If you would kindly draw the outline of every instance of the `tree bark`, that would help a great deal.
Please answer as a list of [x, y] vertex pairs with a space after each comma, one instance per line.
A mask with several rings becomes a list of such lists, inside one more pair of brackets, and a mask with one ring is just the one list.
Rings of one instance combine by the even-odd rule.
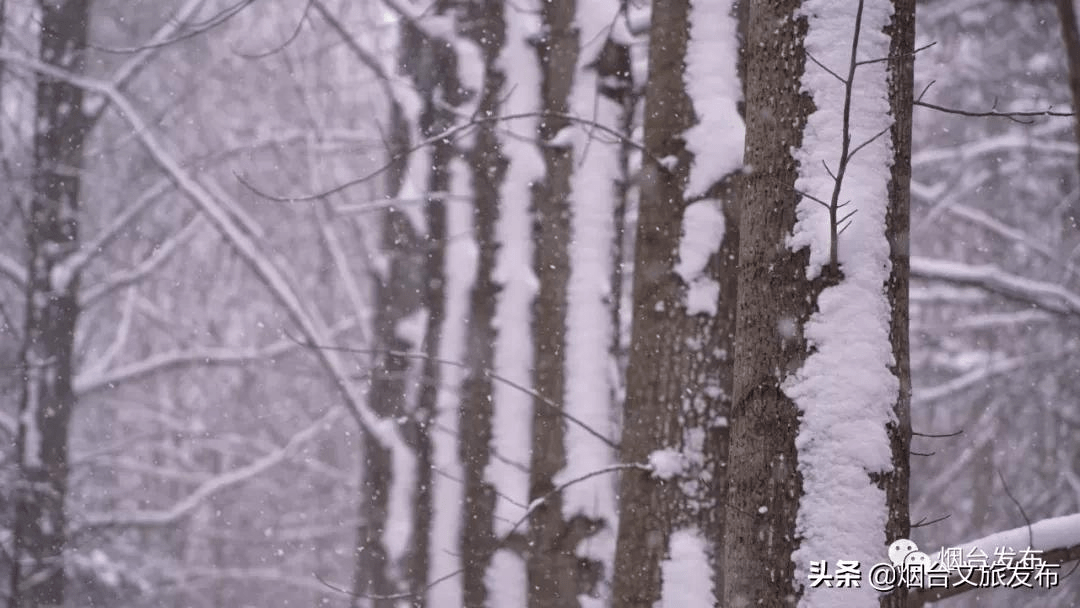
[[[544, 176], [534, 187], [534, 269], [540, 284], [534, 306], [534, 390], [553, 402], [561, 402], [565, 394], [565, 361], [567, 294], [570, 261], [568, 251], [571, 234], [569, 199], [574, 161], [571, 146], [545, 145], [570, 124], [564, 118], [546, 117], [540, 122], [539, 133], [545, 168]], [[565, 467], [564, 422], [560, 411], [538, 399], [534, 402], [532, 454], [530, 464], [530, 501], [548, 497], [531, 515], [528, 528], [529, 546], [527, 565], [529, 608], [576, 607], [574, 540], [567, 532], [561, 495], [549, 495], [555, 487], [555, 476]], [[579, 51], [578, 31], [574, 24], [576, 4], [574, 0], [553, 0], [542, 4], [541, 15], [543, 34], [537, 45], [541, 71], [542, 112], [566, 114]]]
[[[1078, 24], [1074, 0], [1055, 0], [1059, 17], [1069, 73], [1069, 87], [1073, 102], [1075, 138], [1080, 143], [1080, 113], [1076, 110], [1080, 105], [1080, 24]], [[1065, 240], [1066, 247], [1064, 251], [1065, 256], [1070, 255], [1073, 247], [1080, 238], [1080, 204], [1074, 203], [1068, 208], [1065, 228], [1067, 232]], [[1076, 176], [1080, 181], [1080, 172]]]
[[[28, 278], [26, 292], [26, 317], [21, 358], [23, 372], [16, 451], [20, 477], [15, 494], [15, 518], [9, 606], [13, 608], [58, 607], [64, 605], [66, 524], [65, 502], [68, 480], [68, 431], [75, 400], [72, 387], [73, 346], [78, 313], [79, 273], [64, 266], [69, 257], [78, 251], [78, 216], [84, 141], [88, 130], [88, 119], [83, 112], [83, 90], [69, 83], [38, 76], [33, 146], [34, 156], [33, 192], [27, 215]], [[84, 72], [91, 2], [45, 2], [41, 2], [40, 60], [77, 75]]]
[[[717, 107], [724, 99], [692, 99], [687, 89], [687, 55], [691, 29], [691, 3], [687, 0], [657, 0], [653, 6], [649, 53], [649, 78], [645, 96], [644, 143], [652, 158], [643, 159], [634, 270], [633, 319], [622, 441], [623, 462], [646, 462], [655, 450], [676, 450], [686, 459], [683, 474], [668, 480], [638, 469], [624, 472], [621, 479], [621, 510], [616, 558], [613, 607], [651, 607], [663, 597], [662, 562], [667, 558], [672, 532], [692, 528], [714, 547], [711, 586], [718, 590], [722, 583], [720, 543], [723, 537], [725, 470], [727, 443], [725, 420], [730, 405], [732, 340], [734, 335], [738, 214], [731, 185], [736, 176], [730, 174], [709, 187], [707, 197], [695, 204], [721, 204], [725, 224], [700, 278], [715, 281], [719, 288], [714, 312], [698, 312], [688, 307], [689, 282], [678, 271], [685, 213], [691, 202], [688, 185], [695, 154], [687, 147], [687, 131], [700, 121], [699, 116]], [[672, 170], [660, 165], [655, 158], [677, 158]], [[715, 144], [740, 146], [739, 140]]]
[[[496, 493], [486, 474], [491, 459], [494, 392], [492, 376], [487, 372], [495, 367], [495, 350], [498, 334], [495, 324], [496, 305], [500, 289], [495, 277], [499, 248], [495, 227], [499, 219], [500, 189], [509, 161], [503, 156], [496, 122], [479, 124], [469, 158], [474, 199], [473, 224], [478, 253], [477, 272], [470, 299], [466, 361], [468, 372], [462, 390], [460, 454], [465, 470], [465, 503], [461, 541], [462, 564], [464, 569], [464, 600], [466, 606], [486, 606], [489, 601], [486, 577], [496, 546], [493, 525]], [[486, 0], [477, 5], [477, 14], [471, 16], [479, 26], [469, 35], [480, 47], [483, 59], [483, 85], [477, 108], [478, 115], [485, 116], [497, 114], [506, 79], [498, 61], [505, 40], [504, 0]]]

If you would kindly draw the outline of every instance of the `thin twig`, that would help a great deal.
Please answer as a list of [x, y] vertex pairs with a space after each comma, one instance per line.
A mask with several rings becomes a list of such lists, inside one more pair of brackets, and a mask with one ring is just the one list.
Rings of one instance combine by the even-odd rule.
[[253, 53], [246, 53], [234, 48], [232, 52], [244, 58], [253, 60], [265, 58], [281, 51], [298, 38], [304, 24], [307, 20], [311, 9], [315, 0], [308, 0], [305, 6], [300, 18], [291, 34], [282, 42], [273, 46], [265, 51]]
[[924, 527], [932, 525], [948, 519], [951, 517], [951, 513], [926, 522], [925, 517], [918, 522], [917, 522], [910, 525], [910, 528], [914, 529], [915, 528]]
[[960, 435], [964, 433], [963, 429], [952, 433], [942, 434], [930, 434], [912, 431], [912, 436], [917, 436], [929, 438], [946, 438], [955, 437]]
[[807, 50], [806, 56], [817, 65], [834, 77], [843, 84], [847, 85], [847, 81], [842, 77], [819, 61]]
[[[531, 501], [524, 514], [499, 541], [497, 548], [503, 548], [509, 540], [513, 538], [518, 528], [527, 521], [536, 510], [550, 499], [572, 486], [600, 475], [630, 469], [652, 471], [653, 467], [647, 464], [638, 463], [612, 465], [589, 472], [561, 484], [542, 496]], [[464, 572], [462, 567], [429, 583], [422, 590], [405, 592], [391, 595], [378, 595], [358, 594], [326, 581], [314, 572], [315, 578], [331, 589], [356, 598], [378, 600], [397, 600], [408, 599], [428, 590], [440, 583]]]
[[384, 349], [370, 349], [316, 344], [307, 339], [301, 340], [292, 336], [287, 332], [282, 332], [286, 337], [304, 347], [311, 348], [358, 354], [379, 355], [379, 354], [412, 359], [424, 360], [447, 365], [469, 371], [477, 371], [494, 380], [532, 397], [556, 412], [567, 420], [575, 424], [614, 450], [619, 450], [619, 444], [570, 414], [558, 403], [533, 390], [500, 375], [490, 369], [484, 368], [475, 369], [466, 364], [452, 360], [443, 359], [422, 353]]
[[528, 118], [559, 118], [572, 122], [588, 126], [615, 137], [620, 141], [637, 149], [663, 167], [662, 161], [642, 145], [616, 130], [591, 120], [567, 113], [555, 112], [525, 112], [500, 116], [479, 117], [467, 123], [456, 125], [425, 139], [392, 157], [388, 162], [361, 177], [348, 181], [323, 192], [296, 196], [278, 196], [260, 190], [239, 174], [234, 174], [245, 187], [261, 197], [278, 202], [302, 202], [314, 200], [337, 193], [370, 180], [383, 173], [408, 156], [425, 147], [441, 141], [463, 135], [466, 131], [486, 123]]
[[999, 468], [997, 472], [1000, 480], [1007, 495], [1017, 507], [1023, 518], [1027, 527], [1029, 539], [1029, 548], [1034, 548], [1032, 524], [1030, 520], [1022, 506], [1012, 493]]
[[984, 112], [970, 111], [946, 107], [931, 103], [922, 101], [921, 98], [914, 101], [914, 105], [924, 107], [946, 113], [972, 117], [998, 117], [1010, 119], [1023, 124], [1030, 124], [1032, 121], [1025, 121], [1017, 120], [1018, 117], [1073, 117], [1076, 113], [1055, 111], [1049, 108], [1044, 111], [1029, 111], [1003, 112], [993, 109]]

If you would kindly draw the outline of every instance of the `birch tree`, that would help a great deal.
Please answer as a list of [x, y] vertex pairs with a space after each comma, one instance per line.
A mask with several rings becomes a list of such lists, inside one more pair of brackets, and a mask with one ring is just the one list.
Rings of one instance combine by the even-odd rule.
[[[83, 110], [83, 89], [71, 83], [41, 75], [37, 79], [33, 145], [34, 171], [31, 197], [27, 210], [27, 266], [25, 320], [21, 355], [22, 381], [17, 440], [18, 485], [16, 496], [9, 607], [58, 607], [64, 605], [66, 526], [65, 500], [69, 474], [68, 428], [75, 402], [73, 387], [73, 346], [78, 315], [79, 273], [70, 266], [79, 248], [78, 227], [83, 146], [89, 121]], [[78, 75], [84, 71], [90, 15], [90, 2], [40, 2], [40, 61]]]
[[813, 589], [806, 584], [811, 561], [857, 560], [866, 565], [879, 562], [889, 542], [908, 534], [907, 496], [909, 421], [907, 330], [907, 224], [912, 88], [914, 2], [862, 0], [856, 3], [807, 0], [752, 4], [748, 27], [746, 79], [747, 126], [746, 163], [752, 168], [742, 197], [737, 322], [726, 523], [724, 604], [729, 605], [878, 605], [873, 589]]
[[635, 252], [633, 319], [622, 441], [624, 462], [650, 462], [652, 470], [623, 472], [620, 496], [622, 504], [615, 575], [613, 606], [713, 606], [721, 588], [727, 415], [731, 388], [731, 353], [733, 348], [738, 215], [734, 197], [734, 182], [742, 157], [743, 123], [736, 106], [741, 97], [736, 71], [738, 42], [734, 2], [692, 3], [685, 0], [660, 0], [653, 3], [648, 84], [645, 94], [644, 145], [652, 156], [644, 160]]

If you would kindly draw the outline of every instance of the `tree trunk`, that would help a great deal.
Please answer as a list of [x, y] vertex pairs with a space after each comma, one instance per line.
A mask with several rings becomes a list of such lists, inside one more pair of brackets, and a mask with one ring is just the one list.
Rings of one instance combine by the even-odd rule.
[[[1075, 111], [1080, 105], [1080, 24], [1077, 19], [1075, 0], [1055, 0], [1059, 17], [1069, 73], [1069, 87], [1073, 102], [1075, 139], [1080, 143], [1080, 112]], [[1066, 216], [1063, 254], [1067, 257], [1071, 255], [1073, 248], [1080, 240], [1080, 203], [1074, 202], [1066, 212]], [[1080, 181], [1080, 172], [1076, 176]]]
[[[68, 480], [68, 430], [75, 399], [72, 388], [72, 352], [78, 313], [79, 273], [64, 265], [79, 248], [78, 217], [83, 146], [89, 123], [82, 110], [83, 91], [72, 84], [38, 76], [33, 146], [34, 158], [33, 192], [27, 215], [28, 276], [26, 294], [26, 318], [21, 359], [23, 373], [16, 455], [20, 478], [16, 492], [10, 608], [60, 607], [64, 604], [66, 523], [64, 504]], [[41, 2], [40, 57], [41, 61], [78, 75], [84, 72], [90, 2]]]
[[[806, 579], [811, 560], [826, 561], [831, 573], [839, 560], [858, 560], [864, 566], [886, 560], [886, 545], [908, 533], [907, 499], [910, 384], [907, 365], [907, 228], [912, 85], [913, 0], [872, 0], [842, 5], [791, 0], [751, 4], [747, 45], [747, 165], [754, 168], [742, 191], [737, 335], [730, 445], [724, 605], [877, 605], [878, 595], [871, 588], [810, 588]], [[845, 233], [835, 220], [835, 209], [849, 200], [858, 213]], [[882, 603], [900, 606], [904, 600], [898, 593]], [[841, 501], [849, 507], [842, 514], [831, 506]], [[837, 41], [855, 42], [857, 51]]]
[[[646, 463], [654, 453], [678, 454], [683, 469], [674, 476], [639, 470], [623, 472], [620, 496], [622, 503], [615, 574], [614, 607], [652, 607], [663, 599], [674, 603], [681, 589], [662, 589], [664, 561], [672, 556], [672, 534], [701, 540], [702, 560], [711, 560], [712, 581], [702, 581], [702, 588], [719, 589], [723, 570], [719, 558], [723, 527], [727, 416], [731, 391], [731, 354], [735, 315], [735, 256], [738, 245], [738, 217], [731, 186], [741, 159], [742, 121], [736, 110], [739, 86], [735, 68], [737, 43], [731, 1], [692, 10], [688, 0], [657, 0], [653, 6], [644, 129], [645, 146], [653, 157], [644, 159], [635, 253], [633, 320], [622, 442], [622, 461]], [[715, 603], [711, 594], [697, 597], [702, 606]], [[715, 154], [717, 147], [737, 150], [734, 154]], [[659, 158], [672, 158], [676, 164], [661, 165]], [[708, 78], [704, 90], [694, 84]], [[687, 74], [690, 67], [708, 72]]]
[[[373, 356], [369, 400], [371, 409], [384, 419], [393, 419], [408, 413], [409, 375], [413, 361], [393, 353], [413, 350], [419, 345], [400, 330], [402, 322], [421, 309], [421, 286], [417, 281], [422, 244], [410, 219], [399, 211], [391, 209], [383, 217], [381, 251], [388, 261], [385, 276], [376, 278], [375, 295], [374, 341], [376, 352]], [[393, 553], [386, 541], [387, 528], [391, 515], [389, 508], [392, 485], [404, 481], [395, 479], [391, 452], [368, 436], [362, 450], [360, 500], [353, 591], [359, 596], [382, 596], [399, 593]], [[372, 605], [383, 608], [393, 608], [394, 602], [376, 600]], [[354, 606], [362, 605], [359, 597], [353, 601]]]
[[[554, 144], [555, 136], [571, 125], [564, 119], [547, 116], [540, 123], [538, 133], [544, 159], [545, 175], [534, 187], [534, 268], [539, 284], [534, 310], [534, 390], [552, 402], [560, 402], [565, 394], [565, 363], [567, 291], [570, 262], [568, 250], [571, 236], [569, 200], [572, 174], [574, 170], [572, 147]], [[529, 523], [529, 551], [527, 560], [529, 608], [576, 607], [574, 546], [566, 534], [562, 496], [551, 494], [555, 487], [555, 477], [566, 465], [564, 420], [560, 411], [538, 398], [534, 403], [532, 452], [530, 464], [530, 502], [547, 496], [543, 504], [532, 511]], [[537, 45], [542, 74], [541, 85], [542, 111], [546, 113], [567, 113], [578, 55], [578, 32], [575, 26], [575, 0], [554, 0], [541, 4], [542, 35]]]
[[[466, 363], [468, 370], [462, 392], [459, 450], [465, 470], [465, 505], [460, 543], [464, 573], [464, 606], [480, 606], [489, 605], [489, 591], [486, 578], [496, 547], [493, 524], [497, 494], [486, 472], [491, 462], [493, 411], [495, 407], [493, 381], [489, 372], [495, 365], [495, 347], [500, 333], [495, 326], [496, 306], [500, 291], [495, 275], [499, 245], [496, 235], [500, 201], [499, 192], [507, 167], [498, 139], [498, 123], [488, 122], [478, 126], [469, 159], [474, 200], [473, 225], [478, 251], [476, 278], [471, 292], [467, 333]], [[478, 28], [468, 33], [480, 48], [483, 60], [483, 86], [477, 107], [478, 116], [490, 116], [498, 113], [506, 77], [498, 63], [505, 36], [503, 0], [486, 0], [476, 5], [477, 14], [470, 16]]]

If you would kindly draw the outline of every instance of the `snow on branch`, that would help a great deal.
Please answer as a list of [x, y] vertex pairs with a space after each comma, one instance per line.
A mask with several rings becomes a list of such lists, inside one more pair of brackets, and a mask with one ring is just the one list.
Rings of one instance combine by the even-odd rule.
[[152, 254], [132, 268], [109, 274], [100, 282], [85, 288], [80, 294], [80, 305], [83, 309], [87, 309], [99, 300], [117, 290], [137, 283], [165, 263], [181, 246], [198, 233], [205, 223], [203, 215], [197, 215], [168, 239], [157, 246]]
[[58, 291], [65, 289], [72, 277], [79, 273], [95, 258], [136, 218], [171, 187], [171, 182], [167, 179], [160, 179], [133, 202], [126, 206], [121, 212], [94, 240], [81, 246], [78, 251], [54, 265], [50, 277], [50, 283], [53, 290]]
[[[1047, 519], [1009, 530], [998, 532], [963, 544], [958, 547], [965, 556], [976, 549], [988, 556], [994, 556], [996, 551], [1005, 548], [1010, 548], [1014, 550], [1033, 549], [1042, 552], [1037, 556], [1047, 563], [1058, 564], [1080, 559], [1080, 513]], [[909, 605], [915, 608], [929, 602], [935, 602], [977, 588], [969, 585], [962, 584], [958, 576], [954, 578], [947, 587], [924, 589], [912, 593], [909, 597]]]
[[912, 166], [934, 166], [946, 161], [969, 161], [978, 157], [1011, 152], [1040, 152], [1056, 155], [1076, 155], [1078, 151], [1077, 143], [1073, 141], [1059, 141], [1045, 138], [1052, 133], [1008, 133], [948, 147], [933, 148], [920, 151], [912, 155]]
[[342, 408], [334, 407], [310, 425], [292, 436], [287, 443], [271, 453], [247, 465], [239, 467], [206, 481], [186, 497], [167, 509], [87, 515], [79, 527], [79, 531], [91, 528], [118, 526], [162, 526], [174, 523], [187, 515], [211, 496], [231, 487], [244, 483], [271, 468], [286, 461], [300, 451], [303, 445], [312, 440], [325, 431], [333, 428], [343, 412]]
[[27, 275], [25, 269], [22, 264], [7, 256], [0, 253], [0, 276], [4, 276], [18, 287], [24, 288], [27, 281]]
[[1065, 315], [1080, 315], [1080, 295], [1073, 292], [1060, 285], [1026, 278], [1011, 274], [994, 265], [971, 265], [958, 262], [920, 257], [910, 257], [911, 277], [916, 278], [943, 281], [959, 285], [973, 286], [1052, 312]]
[[[154, 132], [129, 99], [109, 82], [76, 75], [16, 52], [0, 48], [0, 60], [29, 69], [42, 75], [69, 83], [105, 97], [130, 126], [135, 136], [158, 165], [205, 215], [236, 252], [250, 267], [283, 307], [308, 340], [324, 344], [330, 331], [322, 318], [308, 307], [292, 285], [284, 271], [262, 249], [256, 239], [262, 230], [219, 188], [205, 185], [190, 175]], [[400, 437], [393, 420], [384, 420], [369, 408], [359, 390], [350, 380], [335, 352], [325, 349], [317, 349], [319, 358], [344, 398], [354, 418], [380, 445], [392, 450], [395, 461], [412, 461], [412, 456]]]
[[[298, 348], [297, 344], [290, 340], [280, 340], [272, 344], [259, 348], [219, 347], [200, 347], [174, 350], [155, 354], [135, 362], [109, 370], [88, 370], [77, 375], [73, 383], [76, 394], [84, 395], [144, 378], [150, 375], [189, 365], [215, 366], [230, 365], [240, 365], [251, 362], [271, 359]], [[345, 327], [334, 331], [335, 335]]]

